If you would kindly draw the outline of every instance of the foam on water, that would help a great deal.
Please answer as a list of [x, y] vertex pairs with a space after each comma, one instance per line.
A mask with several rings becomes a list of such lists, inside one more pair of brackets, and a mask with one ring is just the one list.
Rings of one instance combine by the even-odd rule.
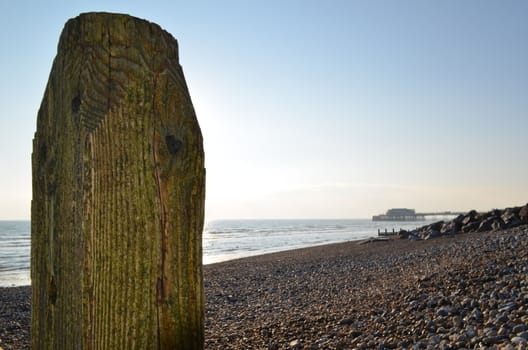
[[30, 221], [0, 221], [0, 286], [7, 286], [30, 285]]
[[325, 244], [369, 238], [377, 235], [378, 230], [406, 229], [412, 229], [430, 222], [375, 222], [364, 219], [348, 219], [300, 220], [219, 220], [208, 222], [205, 227], [203, 237], [204, 263], [207, 264], [262, 254]]

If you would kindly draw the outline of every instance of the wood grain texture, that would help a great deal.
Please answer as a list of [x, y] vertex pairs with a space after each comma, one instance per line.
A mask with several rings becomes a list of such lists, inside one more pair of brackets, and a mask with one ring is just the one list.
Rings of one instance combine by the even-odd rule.
[[33, 182], [31, 274], [33, 289], [32, 328], [32, 348], [37, 349], [202, 349], [204, 308], [201, 237], [204, 217], [205, 179], [203, 141], [179, 61], [176, 39], [155, 24], [125, 15], [102, 13], [87, 13], [68, 21], [63, 31], [37, 120], [37, 129], [33, 143]]

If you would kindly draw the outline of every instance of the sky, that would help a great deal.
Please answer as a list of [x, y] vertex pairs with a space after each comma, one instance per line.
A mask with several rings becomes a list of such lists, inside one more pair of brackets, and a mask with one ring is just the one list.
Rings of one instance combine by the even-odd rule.
[[367, 218], [393, 207], [409, 207], [418, 211], [481, 210], [526, 204], [528, 200], [528, 11], [528, 1], [448, 0], [444, 1], [314, 0], [220, 1], [36, 1], [4, 1], [0, 6], [1, 79], [0, 91], [0, 219], [30, 219], [32, 142], [38, 111], [62, 29], [67, 20], [83, 12], [100, 11], [125, 13], [155, 22], [179, 40], [180, 60], [204, 138], [207, 174], [206, 220], [253, 218]]

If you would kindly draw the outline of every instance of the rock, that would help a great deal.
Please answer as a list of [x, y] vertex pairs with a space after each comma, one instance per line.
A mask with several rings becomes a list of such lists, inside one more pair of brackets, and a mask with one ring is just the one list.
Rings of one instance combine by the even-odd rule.
[[480, 222], [476, 221], [472, 221], [472, 222], [466, 224], [461, 228], [462, 232], [467, 233], [472, 232], [476, 232], [480, 225]]
[[409, 232], [408, 239], [408, 240], [415, 241], [421, 240], [421, 237], [415, 233], [413, 232]]
[[510, 339], [511, 343], [516, 344], [525, 344], [527, 343], [527, 339], [517, 336], [515, 337], [514, 337]]
[[301, 342], [297, 339], [292, 341], [289, 343], [289, 349], [300, 349], [301, 347]]
[[457, 224], [454, 220], [443, 224], [440, 230], [440, 233], [443, 234], [455, 234], [458, 230], [460, 227], [460, 225], [457, 229]]
[[466, 214], [463, 218], [461, 222], [463, 226], [467, 225], [472, 222], [474, 222], [478, 214], [475, 210], [472, 210]]
[[520, 333], [519, 332], [518, 336], [523, 338], [527, 340], [528, 342], [528, 331], [525, 331]]
[[452, 221], [458, 224], [462, 224], [465, 217], [465, 215], [461, 214], [459, 215], [454, 219]]
[[432, 229], [431, 229], [424, 238], [424, 239], [429, 240], [427, 239], [437, 238], [441, 236], [439, 231]]
[[436, 231], [440, 231], [444, 224], [444, 221], [439, 221], [434, 223], [433, 223], [429, 225], [429, 229], [432, 230]]
[[339, 321], [339, 325], [352, 325], [354, 322], [355, 321], [351, 318], [344, 318]]
[[493, 223], [496, 219], [496, 217], [489, 217], [480, 222], [480, 223], [477, 229], [477, 232], [484, 232], [489, 231], [492, 229], [492, 225]]
[[235, 303], [239, 300], [235, 297], [237, 296], [234, 296], [230, 294], [226, 296], [226, 300], [230, 303]]
[[506, 226], [502, 219], [497, 218], [497, 219], [493, 221], [491, 226], [492, 230], [497, 231], [497, 230], [501, 230], [505, 228], [506, 228]]
[[[420, 239], [429, 239], [438, 237], [440, 235], [448, 235], [460, 232], [468, 233], [473, 232], [485, 232], [495, 230], [495, 231], [515, 227], [521, 224], [522, 220], [518, 217], [518, 213], [523, 213], [523, 219], [528, 220], [528, 204], [522, 208], [508, 208], [504, 210], [495, 209], [489, 212], [480, 214], [473, 210], [464, 215], [460, 215], [448, 222], [440, 221], [431, 224], [414, 230], [409, 233], [406, 231], [401, 233], [398, 237], [415, 240]], [[410, 237], [414, 235], [417, 237]]]
[[503, 213], [503, 211], [499, 209], [494, 209], [487, 213], [486, 213], [484, 218], [496, 217], [500, 217]]
[[420, 341], [414, 344], [412, 349], [414, 350], [425, 349], [427, 348], [427, 342], [423, 341]]
[[407, 341], [401, 341], [397, 343], [397, 347], [400, 348], [407, 348], [409, 344]]
[[488, 346], [500, 343], [505, 337], [503, 336], [495, 335], [493, 336], [487, 336], [485, 337], [481, 340], [483, 344]]
[[400, 230], [398, 234], [398, 238], [403, 239], [408, 239], [409, 235], [409, 232], [405, 230]]
[[449, 311], [446, 307], [442, 307], [435, 313], [439, 316], [445, 316], [449, 315]]
[[520, 220], [523, 224], [528, 224], [528, 204], [525, 205], [525, 206], [521, 208], [518, 215]]
[[502, 221], [504, 222], [505, 228], [510, 228], [518, 226], [522, 224], [521, 220], [519, 218], [515, 213], [510, 211], [506, 211], [501, 217]]
[[512, 329], [512, 333], [517, 334], [528, 330], [528, 325], [522, 324], [521, 324], [514, 326]]
[[499, 328], [499, 329], [497, 333], [499, 335], [508, 335], [509, 333], [509, 332], [508, 328], [503, 325]]
[[510, 302], [504, 305], [501, 305], [498, 311], [501, 312], [505, 313], [509, 313], [510, 311], [514, 310], [518, 307], [516, 303], [517, 302]]
[[450, 306], [443, 306], [438, 309], [437, 313], [440, 317], [441, 316], [455, 315], [459, 313], [459, 311], [457, 308]]
[[275, 342], [273, 342], [269, 344], [267, 349], [270, 350], [279, 350], [279, 345]]
[[477, 336], [478, 334], [477, 328], [476, 327], [472, 325], [468, 325], [465, 330], [465, 333], [468, 338], [473, 338]]
[[477, 308], [474, 308], [470, 314], [470, 317], [476, 320], [482, 320], [483, 316], [482, 312]]
[[263, 337], [268, 338], [272, 336], [272, 333], [270, 329], [266, 327], [265, 327], [260, 330], [260, 333]]

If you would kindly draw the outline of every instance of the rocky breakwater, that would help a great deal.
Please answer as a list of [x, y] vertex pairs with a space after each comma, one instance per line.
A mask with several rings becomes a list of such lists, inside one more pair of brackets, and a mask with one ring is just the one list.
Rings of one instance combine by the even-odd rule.
[[513, 207], [500, 210], [496, 209], [483, 213], [479, 213], [473, 210], [464, 215], [460, 215], [451, 221], [439, 221], [411, 231], [407, 231], [403, 230], [399, 232], [399, 237], [405, 239], [416, 240], [436, 238], [444, 236], [449, 236], [461, 233], [467, 233], [496, 231], [508, 229], [517, 227], [521, 225], [528, 224], [528, 203], [524, 206], [520, 207]]

